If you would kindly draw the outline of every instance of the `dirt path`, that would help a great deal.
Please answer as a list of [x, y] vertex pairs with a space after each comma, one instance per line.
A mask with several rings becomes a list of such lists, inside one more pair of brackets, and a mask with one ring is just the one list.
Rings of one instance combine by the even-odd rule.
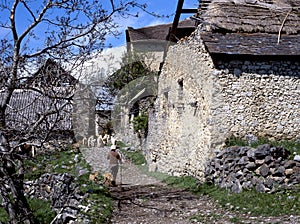
[[[145, 185], [158, 184], [161, 182], [160, 181], [152, 177], [150, 177], [140, 172], [140, 170], [134, 165], [127, 160], [125, 160], [125, 163], [121, 165], [118, 173], [116, 181], [118, 185], [119, 184], [122, 183], [122, 186], [128, 186]], [[94, 171], [99, 171], [100, 169], [104, 173], [109, 171], [108, 166], [107, 154], [111, 148], [107, 147], [102, 147], [104, 148], [96, 148], [82, 149], [82, 152], [87, 162], [90, 164]]]
[[[113, 215], [111, 219], [111, 223], [116, 224], [148, 224], [152, 223], [165, 224], [210, 223], [220, 223], [224, 224], [229, 223], [265, 223], [300, 224], [300, 217], [289, 216], [275, 217], [254, 217], [249, 214], [236, 213], [230, 210], [226, 210], [222, 208], [216, 203], [208, 197], [204, 196], [195, 195], [187, 191], [171, 188], [154, 178], [143, 174], [138, 168], [127, 160], [122, 166], [122, 172], [119, 172], [117, 179], [118, 187], [113, 187], [110, 189], [114, 202], [114, 208]], [[107, 171], [108, 163], [106, 157], [109, 147], [101, 148], [82, 149], [82, 152], [88, 163], [92, 166], [94, 170], [98, 170]]]

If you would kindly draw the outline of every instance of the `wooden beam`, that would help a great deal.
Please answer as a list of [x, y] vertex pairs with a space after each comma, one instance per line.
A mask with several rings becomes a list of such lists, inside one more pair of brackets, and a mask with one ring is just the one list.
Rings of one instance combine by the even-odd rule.
[[176, 32], [176, 30], [178, 26], [179, 21], [181, 12], [183, 6], [184, 0], [178, 0], [177, 8], [176, 11], [173, 22], [170, 32], [169, 39], [169, 41], [174, 41], [174, 36]]
[[181, 13], [187, 14], [191, 14], [199, 12], [198, 11], [198, 9], [181, 9]]
[[175, 37], [177, 28], [179, 23], [180, 17], [182, 13], [188, 14], [189, 13], [196, 13], [199, 11], [196, 9], [183, 9], [184, 0], [178, 0], [177, 8], [176, 11], [173, 22], [171, 29], [169, 33], [169, 37], [168, 40], [171, 41], [175, 41], [176, 39]]

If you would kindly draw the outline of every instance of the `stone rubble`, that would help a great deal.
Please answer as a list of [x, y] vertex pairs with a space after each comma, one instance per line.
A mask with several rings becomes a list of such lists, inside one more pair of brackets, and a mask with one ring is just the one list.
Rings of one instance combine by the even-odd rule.
[[75, 176], [71, 175], [67, 173], [58, 174], [52, 173], [46, 173], [38, 179], [33, 181], [29, 181], [25, 182], [25, 195], [31, 198], [36, 198], [49, 201], [50, 199], [52, 209], [56, 212], [57, 216], [55, 218], [51, 223], [53, 224], [66, 223], [89, 223], [89, 220], [87, 216], [85, 216], [83, 211], [88, 211], [91, 205], [83, 205], [82, 203], [84, 198], [88, 196], [80, 191], [79, 186], [74, 183]]
[[209, 161], [205, 171], [205, 175], [207, 182], [209, 182], [232, 191], [232, 192], [237, 193], [241, 192], [244, 189], [255, 189], [260, 192], [273, 192], [281, 188], [289, 188], [300, 183], [300, 162], [295, 160], [289, 160], [290, 153], [285, 149], [281, 147], [274, 147], [268, 144], [264, 144], [255, 149], [250, 147], [241, 147], [235, 146], [227, 148], [223, 150], [216, 150], [212, 159]]

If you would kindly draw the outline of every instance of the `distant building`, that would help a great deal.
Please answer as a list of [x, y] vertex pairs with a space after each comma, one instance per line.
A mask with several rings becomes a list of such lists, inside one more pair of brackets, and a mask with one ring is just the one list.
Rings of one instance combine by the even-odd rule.
[[95, 119], [96, 127], [96, 134], [97, 136], [102, 135], [106, 133], [111, 134], [110, 132], [112, 131], [112, 127], [110, 123], [111, 119], [111, 114], [113, 109], [114, 103], [114, 97], [110, 95], [109, 91], [107, 87], [102, 87], [100, 91], [97, 94], [97, 100], [95, 113], [96, 113]]
[[147, 129], [135, 133], [134, 128], [134, 119], [144, 114], [148, 115], [148, 110], [152, 105], [157, 94], [157, 84], [158, 74], [165, 58], [168, 47], [175, 44], [179, 40], [190, 35], [195, 30], [197, 21], [188, 19], [180, 21], [175, 35], [173, 41], [170, 41], [170, 32], [172, 27], [172, 23], [166, 24], [162, 24], [139, 28], [128, 27], [126, 31], [127, 53], [132, 58], [131, 62], [133, 66], [138, 62], [141, 63], [144, 69], [149, 74], [147, 78], [139, 78], [134, 80], [131, 84], [134, 88], [129, 88], [129, 92], [123, 95], [123, 99], [118, 100], [123, 101], [122, 107], [120, 107], [122, 112], [118, 114], [117, 119], [119, 119], [118, 131], [125, 142], [133, 142], [137, 144], [137, 147], [141, 147], [148, 133]]
[[[51, 135], [47, 136], [51, 139], [74, 139], [74, 133], [72, 119], [72, 114], [73, 110], [72, 99], [77, 82], [77, 80], [66, 72], [62, 67], [52, 60], [47, 60], [43, 66], [31, 77], [23, 78], [19, 84], [18, 88], [14, 90], [13, 94], [9, 103], [5, 114], [7, 131], [13, 136], [18, 136], [27, 139], [42, 139], [46, 137], [49, 130], [50, 130]], [[4, 104], [3, 99], [7, 91], [4, 87], [0, 92], [0, 104]]]
[[137, 28], [127, 27], [126, 33], [127, 51], [135, 54], [139, 54], [149, 68], [154, 71], [159, 71], [162, 62], [163, 62], [166, 51], [169, 46], [175, 44], [179, 40], [190, 35], [195, 29], [197, 21], [190, 19], [186, 19], [179, 22], [179, 26], [177, 27], [177, 31], [175, 37], [175, 42], [169, 42], [170, 35], [170, 31], [173, 23], [163, 24], [152, 26]]

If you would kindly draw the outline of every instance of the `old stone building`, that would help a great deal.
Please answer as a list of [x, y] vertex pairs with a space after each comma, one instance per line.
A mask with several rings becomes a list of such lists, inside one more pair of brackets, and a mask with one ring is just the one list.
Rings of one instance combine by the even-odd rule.
[[[140, 55], [140, 58], [142, 58], [148, 68], [154, 71], [159, 71], [161, 64], [164, 60], [166, 49], [167, 51], [168, 46], [176, 44], [176, 41], [168, 41], [170, 38], [170, 31], [172, 28], [172, 23], [167, 24], [159, 24], [159, 25], [137, 28], [128, 27], [126, 31], [127, 52]], [[188, 36], [194, 31], [197, 21], [188, 18], [178, 22], [178, 26], [176, 28], [176, 39], [178, 40], [183, 37]]]
[[[166, 55], [166, 51], [169, 46], [176, 44], [174, 41], [168, 41], [170, 37], [170, 31], [172, 28], [173, 23], [169, 23], [139, 28], [128, 27], [126, 31], [126, 37], [128, 58], [127, 60], [129, 65], [133, 68], [133, 65], [140, 64], [142, 68], [139, 77], [130, 82], [120, 93], [123, 96], [117, 101], [122, 101], [121, 113], [117, 110], [115, 110], [116, 114], [113, 119], [119, 121], [118, 125], [116, 125], [116, 130], [122, 141], [132, 144], [136, 148], [141, 148], [147, 138], [148, 129], [136, 131], [135, 128], [136, 119], [141, 116], [148, 116], [148, 109], [152, 104], [157, 95], [157, 76], [160, 70]], [[179, 21], [178, 23], [176, 35], [176, 40], [190, 35], [195, 29], [197, 23], [198, 22], [189, 18]], [[126, 71], [128, 76], [130, 77], [130, 72]], [[126, 103], [123, 102], [125, 98]]]
[[[5, 116], [7, 126], [6, 133], [12, 138], [18, 138], [37, 142], [53, 140], [68, 142], [72, 142], [80, 140], [86, 136], [95, 135], [97, 126], [95, 123], [95, 109], [96, 99], [89, 85], [81, 83], [72, 75], [59, 63], [48, 58], [31, 76], [24, 76], [18, 81], [7, 108]], [[5, 97], [7, 93], [5, 86], [0, 86], [0, 105], [4, 104]]]
[[158, 94], [154, 107], [149, 116], [149, 131], [146, 150], [147, 160], [151, 169], [176, 175], [182, 175], [187, 174], [202, 178], [207, 160], [211, 155], [214, 149], [222, 147], [228, 138], [235, 136], [247, 139], [251, 138], [266, 137], [270, 139], [299, 139], [300, 133], [300, 22], [299, 14], [300, 1], [274, 0], [213, 0], [204, 10], [200, 10], [197, 19], [200, 24], [194, 33], [189, 37], [182, 40], [176, 45], [170, 47], [158, 81]]
[[[5, 130], [7, 135], [14, 139], [39, 140], [47, 138], [47, 140], [52, 139], [59, 139], [74, 140], [74, 133], [72, 121], [72, 111], [73, 113], [72, 97], [75, 87], [79, 83], [76, 79], [63, 69], [60, 64], [52, 60], [48, 59], [32, 76], [26, 77], [26, 76], [18, 80], [14, 91], [7, 106], [5, 116], [6, 128]], [[4, 86], [0, 88], [0, 105], [4, 105], [7, 92], [7, 88]]]

